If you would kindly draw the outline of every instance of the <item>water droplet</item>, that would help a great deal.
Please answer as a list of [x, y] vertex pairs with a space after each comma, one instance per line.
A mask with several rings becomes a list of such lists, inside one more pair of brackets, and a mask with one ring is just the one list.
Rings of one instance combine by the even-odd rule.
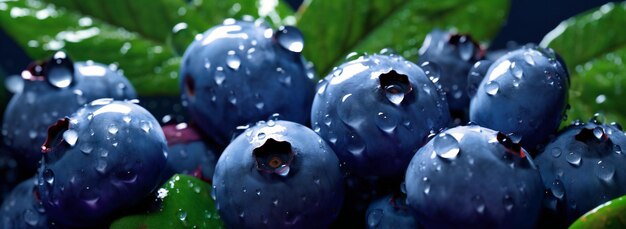
[[426, 61], [427, 62], [423, 62], [420, 66], [428, 78], [434, 83], [438, 83], [440, 76], [440, 72], [441, 72], [438, 65], [434, 63]]
[[178, 219], [182, 221], [185, 221], [187, 217], [187, 212], [181, 209], [178, 209], [177, 214]]
[[29, 134], [29, 138], [31, 139], [35, 139], [37, 136], [37, 132], [34, 130], [30, 130], [28, 136]]
[[523, 71], [522, 66], [518, 66], [520, 65], [515, 63], [517, 62], [512, 62], [510, 66], [510, 70], [512, 75], [517, 78], [520, 79], [521, 79], [523, 75]]
[[[218, 86], [222, 84], [224, 81], [226, 77], [226, 75], [222, 72], [224, 71], [216, 71], [214, 75], [214, 79], [216, 83]], [[220, 68], [219, 66], [218, 68]]]
[[226, 62], [229, 68], [230, 68], [236, 71], [237, 70], [238, 70], [241, 64], [241, 62], [239, 58], [236, 54], [235, 51], [231, 50], [232, 51], [228, 51], [228, 54], [226, 58]]
[[606, 100], [606, 96], [602, 94], [598, 95], [595, 99], [595, 101], [597, 104], [601, 104], [605, 102]]
[[96, 164], [95, 170], [102, 174], [104, 174], [105, 173], [107, 165], [107, 163], [105, 159], [99, 158]]
[[365, 144], [361, 138], [355, 134], [351, 134], [347, 140], [347, 150], [352, 154], [356, 156], [360, 156], [365, 150], [366, 146]]
[[524, 59], [526, 63], [532, 66], [536, 65], [535, 64], [534, 59], [533, 61], [532, 53], [530, 52], [525, 52], [523, 56], [524, 56]]
[[140, 122], [140, 127], [144, 132], [148, 133], [150, 130], [151, 129], [149, 123], [147, 121], [143, 120], [141, 121]]
[[565, 190], [564, 186], [561, 181], [557, 179], [557, 180], [554, 181], [550, 189], [553, 196], [559, 199], [563, 199]]
[[297, 53], [302, 52], [304, 44], [303, 40], [303, 36], [299, 29], [295, 27], [291, 26], [282, 26], [277, 30], [275, 35], [276, 39], [280, 45], [282, 47], [292, 52]]
[[48, 184], [51, 185], [54, 183], [54, 174], [52, 170], [50, 169], [46, 169], [43, 174], [44, 181]]
[[128, 124], [129, 123], [130, 123], [132, 119], [131, 118], [131, 117], [126, 115], [126, 116], [123, 117], [123, 121]]
[[433, 143], [434, 150], [437, 155], [442, 158], [449, 159], [455, 159], [459, 153], [460, 152], [460, 148], [459, 143], [453, 136], [447, 133], [442, 133], [436, 136]]
[[427, 195], [430, 193], [430, 188], [431, 190], [430, 184], [427, 184], [424, 189], [423, 192], [426, 196]]
[[596, 173], [597, 177], [602, 180], [606, 182], [611, 182], [613, 178], [615, 173], [615, 169], [613, 165], [612, 164], [601, 161], [600, 160], [597, 164]]
[[85, 154], [90, 154], [92, 152], [93, 148], [91, 145], [92, 144], [86, 143], [82, 143], [80, 147], [81, 152], [83, 152]]
[[358, 58], [359, 54], [356, 52], [353, 52], [349, 53], [347, 56], [346, 54], [345, 61], [348, 62], [354, 60], [355, 60]]
[[52, 58], [48, 62], [44, 70], [46, 77], [47, 81], [52, 85], [58, 88], [65, 88], [71, 85], [74, 79], [74, 64], [66, 54], [65, 52], [59, 51], [54, 54]]
[[263, 132], [261, 132], [257, 134], [257, 138], [260, 140], [264, 139], [266, 136], [267, 135]]
[[78, 139], [78, 135], [76, 131], [74, 130], [66, 130], [62, 135], [65, 142], [69, 144], [69, 145], [73, 147], [76, 143]]
[[560, 148], [556, 147], [552, 149], [551, 152], [552, 156], [556, 158], [557, 158], [562, 154], [562, 150]]
[[385, 94], [387, 99], [391, 102], [396, 105], [399, 105], [403, 100], [405, 96], [405, 95], [401, 87], [397, 85], [387, 85], [389, 86], [385, 86]]
[[17, 75], [12, 75], [5, 78], [5, 88], [10, 92], [14, 94], [16, 93], [20, 93], [23, 91], [24, 85], [24, 80], [21, 76]]
[[231, 94], [230, 92], [228, 96], [228, 100], [232, 105], [236, 105], [237, 101], [237, 97], [235, 96], [234, 92], [231, 91]]
[[290, 171], [290, 167], [287, 165], [283, 165], [277, 169], [276, 172], [279, 175], [284, 177], [288, 175]]
[[272, 202], [272, 203], [274, 207], [278, 206], [279, 202], [279, 200], [278, 199], [274, 199]]
[[361, 112], [362, 106], [358, 103], [357, 99], [352, 96], [352, 94], [347, 94], [342, 97], [342, 99], [337, 109], [337, 113], [340, 119], [347, 125], [353, 128], [359, 129], [361, 124], [364, 122], [364, 118]]
[[34, 211], [33, 211], [30, 209], [26, 209], [24, 212], [23, 216], [25, 223], [31, 226], [36, 226], [39, 221], [39, 214]]
[[468, 41], [467, 36], [462, 36], [460, 42], [458, 46], [459, 54], [462, 59], [466, 61], [468, 61], [473, 57], [475, 48], [474, 44], [469, 40]]
[[386, 113], [381, 112], [380, 111], [376, 117], [375, 122], [379, 129], [389, 134], [390, 134], [396, 129], [398, 121], [393, 117], [385, 114]]
[[368, 213], [367, 220], [368, 225], [370, 228], [374, 228], [379, 225], [383, 217], [383, 211], [379, 209], [374, 209]]
[[513, 209], [514, 205], [514, 201], [512, 197], [510, 195], [506, 194], [503, 199], [503, 204], [505, 208], [507, 211], [511, 211]]
[[499, 83], [495, 81], [489, 81], [485, 86], [485, 90], [487, 94], [492, 96], [497, 94], [497, 93], [499, 89]]
[[566, 159], [570, 165], [574, 166], [575, 167], [579, 166], [581, 162], [582, 158], [580, 152], [576, 151], [571, 151], [566, 155]]
[[604, 130], [600, 126], [596, 126], [593, 131], [593, 134], [596, 139], [601, 140], [601, 139], [604, 134]]
[[118, 131], [118, 129], [116, 125], [112, 124], [110, 125], [109, 125], [108, 129], [107, 129], [110, 134], [115, 135]]

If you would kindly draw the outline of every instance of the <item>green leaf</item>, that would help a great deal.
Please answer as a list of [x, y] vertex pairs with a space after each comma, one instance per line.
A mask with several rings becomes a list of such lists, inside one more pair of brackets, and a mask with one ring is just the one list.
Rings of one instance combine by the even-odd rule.
[[579, 119], [586, 121], [596, 113], [601, 113], [605, 115], [608, 121], [616, 121], [624, 124], [626, 120], [626, 108], [621, 100], [625, 94], [623, 91], [626, 86], [626, 69], [623, 62], [626, 61], [626, 37], [623, 30], [614, 28], [622, 28], [626, 23], [626, 2], [619, 3], [608, 3], [594, 10], [589, 11], [564, 21], [552, 31], [546, 35], [541, 43], [542, 46], [553, 48], [566, 62], [572, 82], [569, 95], [569, 101], [571, 108], [568, 112], [568, 121]]
[[[290, 9], [279, 0], [252, 0], [239, 3], [235, 0], [195, 0], [188, 3], [184, 0], [105, 0], [92, 0], [88, 1], [72, 0], [0, 0], [0, 28], [7, 32], [27, 53], [32, 59], [47, 59], [55, 50], [65, 50], [76, 61], [92, 60], [106, 64], [116, 64], [129, 79], [141, 96], [160, 95], [179, 95], [178, 76], [180, 59], [176, 54], [180, 54], [193, 39], [196, 34], [222, 22], [227, 17], [239, 18], [246, 13], [254, 17], [263, 17], [274, 24], [278, 25], [294, 23], [295, 19]], [[180, 28], [186, 31], [174, 34], [172, 30], [174, 26], [184, 23]]]
[[597, 229], [622, 228], [626, 227], [626, 196], [623, 196], [616, 199], [610, 201], [599, 206], [582, 216], [573, 223], [569, 228], [572, 229]]
[[416, 1], [406, 0], [330, 1], [313, 0], [310, 4], [302, 6], [298, 15], [298, 24], [305, 37], [305, 49], [303, 54], [316, 65], [318, 72], [322, 74], [327, 73], [332, 67], [341, 63], [346, 55], [352, 51], [374, 53], [384, 48], [391, 48], [410, 60], [417, 60], [418, 50], [425, 35], [434, 28], [453, 29], [461, 33], [469, 33], [476, 39], [486, 43], [499, 29], [509, 9], [509, 0], [477, 0], [473, 1], [451, 0], [428, 0]]
[[215, 208], [215, 204], [210, 195], [211, 189], [210, 184], [191, 176], [176, 174], [169, 181], [165, 183], [159, 191], [159, 195], [163, 195], [161, 209], [144, 215], [136, 215], [126, 216], [114, 221], [110, 228], [113, 229], [142, 229], [175, 228], [209, 228], [214, 229], [225, 228]]

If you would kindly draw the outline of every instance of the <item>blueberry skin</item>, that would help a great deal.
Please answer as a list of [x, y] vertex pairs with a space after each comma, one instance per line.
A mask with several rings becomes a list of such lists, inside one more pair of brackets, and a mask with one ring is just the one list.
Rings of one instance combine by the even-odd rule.
[[35, 177], [24, 181], [17, 186], [15, 188], [2, 204], [0, 208], [0, 228], [15, 229], [33, 229], [37, 228], [40, 229], [55, 228], [50, 226], [44, 209], [40, 202], [36, 200], [34, 191], [36, 187], [37, 181]]
[[534, 166], [527, 153], [517, 144], [511, 143], [510, 138], [499, 138], [505, 134], [477, 126], [461, 126], [444, 131], [437, 135], [416, 153], [407, 170], [405, 183], [408, 205], [413, 210], [418, 221], [426, 228], [533, 228], [540, 210], [543, 193], [543, 185], [538, 171]]
[[43, 159], [37, 175], [42, 202], [50, 218], [65, 226], [88, 227], [105, 224], [114, 213], [133, 206], [160, 186], [167, 159], [167, 145], [164, 135], [155, 118], [145, 109], [131, 102], [115, 101], [108, 99], [98, 99], [80, 109], [70, 117], [59, 121], [50, 127], [49, 136], [43, 148]]
[[621, 149], [626, 149], [626, 137], [618, 125], [605, 125], [597, 123], [577, 123], [561, 131], [556, 139], [549, 143], [537, 157], [536, 162], [541, 174], [546, 190], [545, 209], [557, 223], [566, 226], [572, 223], [579, 217], [601, 204], [626, 194], [626, 169], [623, 165], [626, 161]]
[[491, 65], [487, 74], [482, 81], [475, 96], [471, 99], [470, 110], [470, 121], [482, 126], [507, 133], [513, 133], [517, 138], [521, 138], [521, 143], [524, 147], [533, 152], [548, 140], [549, 136], [554, 134], [560, 124], [567, 106], [568, 90], [570, 84], [569, 76], [564, 64], [552, 50], [529, 46], [525, 46], [501, 57]]
[[213, 176], [215, 167], [221, 150], [209, 143], [203, 140], [201, 135], [195, 126], [189, 125], [186, 122], [174, 125], [167, 125], [162, 127], [164, 133], [168, 143], [167, 171], [164, 178], [168, 179], [175, 174], [187, 174], [196, 176], [204, 180], [211, 180]]
[[420, 227], [417, 221], [404, 202], [406, 198], [399, 195], [389, 195], [372, 202], [369, 206], [366, 214], [367, 224], [367, 228], [374, 229], [415, 229]]
[[[271, 120], [267, 122], [260, 122], [255, 126], [248, 129], [231, 142], [220, 157], [218, 161], [213, 180], [217, 208], [222, 219], [229, 228], [327, 228], [337, 215], [342, 204], [344, 195], [343, 186], [343, 179], [338, 159], [326, 142], [308, 128], [299, 124], [287, 121], [275, 121]], [[271, 148], [286, 143], [290, 145], [290, 152], [285, 148], [271, 151], [283, 156], [288, 152], [293, 156], [289, 163], [282, 162], [278, 168], [286, 168], [282, 165], [288, 166], [287, 173], [282, 170], [274, 172], [259, 169], [258, 162], [261, 158], [255, 153], [267, 147]]]
[[70, 85], [63, 87], [58, 87], [49, 82], [47, 72], [32, 72], [26, 71], [22, 75], [26, 74], [33, 76], [24, 80], [24, 87], [23, 91], [14, 95], [10, 101], [4, 114], [2, 131], [4, 142], [20, 166], [30, 175], [34, 174], [38, 162], [41, 158], [41, 145], [45, 140], [48, 126], [60, 118], [70, 115], [86, 103], [99, 98], [112, 98], [120, 100], [127, 99], [135, 99], [137, 95], [134, 89], [127, 79], [118, 71], [112, 69], [108, 66], [90, 61], [74, 63], [70, 60], [60, 65], [50, 64], [57, 59], [53, 57], [43, 68], [47, 70], [54, 69], [62, 71], [66, 70], [73, 72], [73, 78]]
[[[427, 77], [421, 68], [399, 56], [377, 55], [369, 55], [343, 64], [318, 84], [318, 89], [313, 104], [311, 118], [313, 129], [323, 138], [330, 143], [342, 163], [346, 163], [348, 170], [361, 176], [397, 176], [403, 174], [415, 151], [424, 144], [429, 134], [447, 126], [450, 121], [447, 103], [434, 84]], [[388, 91], [398, 85], [401, 91]]]
[[435, 29], [428, 34], [419, 50], [419, 58], [417, 62], [420, 67], [427, 62], [436, 64], [433, 71], [439, 71], [434, 73], [437, 82], [446, 94], [449, 109], [452, 114], [453, 118], [458, 119], [462, 122], [467, 122], [470, 98], [466, 90], [468, 83], [467, 76], [474, 63], [482, 58], [484, 53], [478, 44], [469, 35], [455, 34], [437, 29]]
[[[314, 87], [312, 79], [315, 75], [299, 52], [293, 52], [283, 46], [291, 41], [303, 43], [301, 33], [294, 27], [287, 27], [274, 31], [264, 23], [228, 20], [223, 24], [213, 27], [200, 36], [188, 47], [183, 57], [180, 72], [181, 97], [192, 118], [211, 139], [221, 146], [226, 146], [235, 135], [236, 127], [250, 124], [266, 119], [275, 113], [279, 113], [283, 119], [303, 124], [308, 124]], [[298, 51], [300, 46], [288, 46], [293, 50]]]

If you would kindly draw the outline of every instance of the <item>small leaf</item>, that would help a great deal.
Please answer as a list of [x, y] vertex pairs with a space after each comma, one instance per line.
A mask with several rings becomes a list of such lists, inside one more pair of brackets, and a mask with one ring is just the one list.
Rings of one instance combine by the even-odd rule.
[[175, 228], [209, 228], [214, 229], [225, 228], [215, 207], [215, 204], [210, 195], [211, 191], [211, 185], [192, 176], [176, 174], [159, 189], [158, 194], [162, 200], [161, 206], [158, 210], [141, 215], [132, 215], [123, 217], [113, 222], [110, 228], [115, 229], [142, 229]]
[[352, 51], [374, 53], [378, 52], [384, 48], [391, 48], [410, 60], [417, 60], [418, 50], [426, 34], [435, 28], [453, 29], [461, 33], [470, 33], [475, 38], [481, 41], [486, 41], [498, 31], [508, 11], [510, 1], [500, 0], [479, 0], [473, 1], [449, 0], [430, 0], [422, 1], [400, 0], [389, 1], [385, 0], [359, 1], [326, 1], [314, 0], [308, 5], [304, 5], [300, 10], [298, 26], [302, 29], [305, 39], [305, 48], [304, 55], [316, 64], [318, 72], [327, 74], [332, 66], [340, 64], [346, 55]]
[[603, 113], [609, 121], [614, 121], [625, 123], [626, 108], [621, 101], [625, 95], [624, 90], [626, 86], [626, 69], [623, 62], [626, 61], [626, 37], [623, 30], [617, 29], [626, 24], [626, 2], [619, 3], [608, 3], [594, 10], [580, 14], [563, 22], [544, 37], [540, 45], [553, 48], [565, 61], [571, 76], [571, 87], [569, 95], [569, 100], [571, 108], [568, 112], [568, 121], [579, 119], [585, 121], [598, 112]]

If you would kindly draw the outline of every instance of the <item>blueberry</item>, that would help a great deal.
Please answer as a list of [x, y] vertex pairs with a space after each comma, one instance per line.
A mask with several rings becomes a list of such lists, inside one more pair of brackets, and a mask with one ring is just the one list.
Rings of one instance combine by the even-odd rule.
[[222, 25], [215, 26], [201, 35], [189, 46], [184, 54], [180, 71], [182, 100], [186, 105], [192, 119], [197, 122], [203, 131], [219, 145], [226, 146], [235, 135], [236, 127], [250, 124], [266, 118], [275, 113], [280, 113], [283, 119], [305, 124], [308, 122], [314, 86], [312, 79], [315, 74], [300, 54], [303, 46], [303, 36], [296, 27], [285, 26], [275, 31], [262, 22], [236, 21], [228, 18]]
[[49, 128], [48, 137], [42, 147], [43, 159], [37, 176], [39, 184], [38, 189], [48, 216], [63, 225], [86, 227], [104, 224], [117, 211], [133, 206], [156, 189], [162, 181], [161, 177], [165, 169], [167, 157], [167, 144], [163, 133], [158, 123], [150, 113], [141, 107], [130, 102], [114, 101], [110, 99], [98, 99], [86, 105], [71, 116], [61, 119]]
[[546, 188], [546, 197], [545, 206], [548, 213], [552, 216], [554, 220], [562, 225], [568, 225], [588, 211], [603, 203], [626, 194], [626, 167], [622, 166], [626, 161], [621, 148], [626, 148], [626, 136], [619, 125], [607, 125], [597, 122], [583, 123], [578, 122], [561, 131], [556, 139], [549, 143], [545, 148], [542, 153], [537, 156], [536, 161]]
[[32, 229], [39, 228], [43, 229], [48, 228], [52, 228], [45, 213], [46, 212], [41, 203], [37, 198], [35, 190], [36, 186], [36, 178], [32, 178], [24, 181], [15, 187], [11, 193], [2, 204], [0, 208], [0, 228], [15, 229]]
[[49, 124], [74, 112], [84, 104], [99, 98], [130, 99], [136, 98], [136, 93], [132, 86], [124, 76], [110, 67], [90, 61], [74, 63], [64, 52], [57, 52], [47, 62], [31, 64], [28, 69], [22, 72], [22, 77], [25, 81], [23, 90], [13, 96], [5, 111], [2, 131], [4, 142], [8, 147], [13, 156], [29, 175], [35, 172], [38, 162], [41, 158], [40, 146], [46, 138], [46, 131]]
[[456, 123], [467, 122], [470, 98], [466, 90], [468, 84], [467, 77], [469, 71], [474, 63], [483, 58], [484, 52], [476, 41], [473, 40], [470, 35], [462, 34], [456, 34], [449, 32], [435, 29], [427, 35], [419, 51], [418, 65], [422, 66], [430, 78], [437, 83], [446, 94], [446, 96], [451, 114]]
[[218, 161], [213, 180], [217, 208], [225, 224], [230, 228], [326, 228], [334, 220], [342, 204], [344, 193], [342, 175], [337, 157], [324, 140], [307, 127], [292, 122], [268, 120], [260, 122], [240, 135], [229, 144]]
[[376, 55], [365, 55], [341, 65], [319, 83], [312, 109], [311, 118], [314, 130], [324, 139], [329, 142], [341, 161], [346, 164], [349, 170], [361, 176], [394, 176], [403, 174], [414, 152], [425, 143], [428, 135], [446, 126], [449, 122], [450, 118], [445, 97], [440, 94], [434, 83], [429, 80], [421, 68], [397, 55]]
[[177, 173], [193, 175], [204, 180], [211, 180], [213, 176], [214, 171], [217, 160], [221, 151], [207, 142], [205, 142], [196, 126], [185, 123], [173, 124], [163, 126], [162, 128], [168, 143], [167, 171], [164, 176], [166, 179]]
[[543, 186], [540, 175], [527, 152], [503, 133], [473, 125], [453, 128], [438, 134], [415, 154], [406, 173], [406, 189], [408, 204], [421, 224], [427, 228], [533, 228], [538, 217], [543, 195]]
[[419, 228], [419, 224], [409, 209], [405, 202], [406, 198], [403, 194], [396, 194], [392, 195], [389, 195], [379, 199], [371, 203], [367, 210], [366, 216], [367, 224], [367, 228], [374, 229], [412, 229]]
[[476, 95], [472, 98], [470, 106], [470, 121], [482, 126], [507, 133], [513, 133], [515, 141], [519, 141], [522, 145], [533, 153], [555, 133], [563, 118], [567, 104], [568, 89], [570, 84], [569, 76], [565, 66], [552, 50], [531, 46], [525, 46], [501, 57], [491, 65], [486, 75], [478, 88]]

